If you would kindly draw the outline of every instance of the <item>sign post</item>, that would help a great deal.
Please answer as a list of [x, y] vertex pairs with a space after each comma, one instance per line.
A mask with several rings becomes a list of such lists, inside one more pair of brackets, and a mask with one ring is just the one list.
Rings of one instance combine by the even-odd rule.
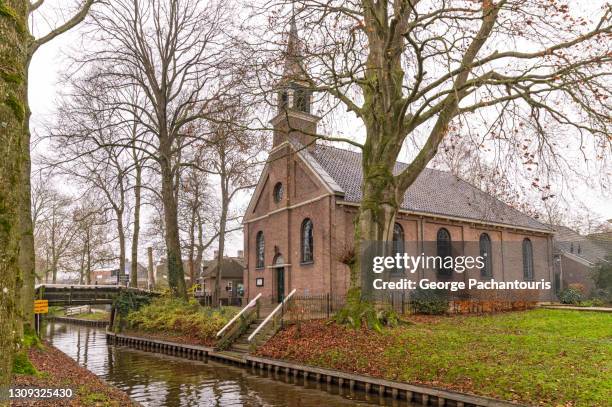
[[48, 300], [35, 300], [34, 302], [35, 324], [35, 328], [37, 336], [40, 336], [40, 314], [44, 314], [48, 313]]

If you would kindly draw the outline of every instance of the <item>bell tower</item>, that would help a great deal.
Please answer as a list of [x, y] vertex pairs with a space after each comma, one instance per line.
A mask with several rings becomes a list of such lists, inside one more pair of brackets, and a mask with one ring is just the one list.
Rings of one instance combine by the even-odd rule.
[[298, 36], [297, 28], [294, 17], [292, 18], [289, 31], [285, 56], [285, 64], [283, 76], [279, 82], [277, 96], [277, 115], [270, 121], [274, 128], [273, 148], [280, 144], [288, 138], [295, 139], [303, 145], [312, 148], [317, 140], [311, 136], [317, 133], [317, 123], [321, 119], [311, 113], [312, 101], [312, 93], [307, 73], [303, 65], [302, 45]]

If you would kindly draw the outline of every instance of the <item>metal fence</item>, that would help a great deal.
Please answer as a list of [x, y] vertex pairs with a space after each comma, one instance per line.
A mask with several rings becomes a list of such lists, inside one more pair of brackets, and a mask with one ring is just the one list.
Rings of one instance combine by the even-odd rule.
[[[533, 293], [526, 292], [518, 296], [509, 297], [503, 293], [490, 293], [482, 299], [476, 294], [464, 292], [460, 293], [448, 293], [442, 297], [443, 313], [448, 314], [477, 314], [518, 310], [533, 308], [537, 303]], [[298, 320], [323, 319], [330, 318], [346, 304], [346, 296], [323, 294], [316, 294], [314, 295], [303, 295], [293, 297], [286, 311], [287, 320]], [[425, 299], [418, 300], [405, 291], [389, 292], [373, 301], [379, 308], [390, 308], [400, 315], [409, 315], [423, 313]]]
[[322, 294], [318, 295], [310, 295], [296, 296], [293, 298], [288, 311], [291, 317], [303, 319], [320, 319], [329, 318], [344, 306], [345, 302], [345, 296], [332, 295], [328, 294]]

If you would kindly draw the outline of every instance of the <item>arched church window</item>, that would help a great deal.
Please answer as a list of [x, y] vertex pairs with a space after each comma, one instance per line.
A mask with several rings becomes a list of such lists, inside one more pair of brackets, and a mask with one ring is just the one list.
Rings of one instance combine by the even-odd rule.
[[273, 197], [275, 202], [277, 203], [281, 201], [283, 197], [284, 188], [282, 183], [279, 182], [275, 184], [273, 192]]
[[[403, 228], [400, 223], [395, 223], [393, 230], [393, 242], [392, 253], [395, 257], [395, 254], [403, 254], [405, 250], [405, 245], [404, 232]], [[399, 273], [403, 270], [399, 268], [393, 268], [392, 272]]]
[[480, 256], [483, 258], [484, 266], [481, 270], [481, 276], [492, 277], [492, 264], [491, 243], [491, 239], [487, 233], [482, 233], [479, 240]]
[[451, 240], [450, 234], [446, 228], [440, 228], [437, 233], [437, 255], [440, 259], [440, 266], [438, 269], [438, 274], [443, 275], [449, 276], [452, 272], [452, 268], [448, 267], [445, 267], [445, 262], [446, 264], [450, 263], [445, 261], [447, 257], [452, 257]]
[[259, 231], [256, 236], [256, 268], [263, 268], [265, 263], [264, 252], [264, 236], [262, 231]]
[[299, 111], [303, 112], [310, 113], [310, 99], [308, 90], [298, 86], [294, 90], [294, 108]]
[[314, 258], [313, 253], [314, 249], [313, 240], [313, 225], [312, 221], [308, 217], [302, 222], [301, 235], [301, 245], [302, 263], [308, 263], [313, 262]]
[[523, 266], [523, 272], [524, 280], [528, 281], [533, 280], [534, 276], [533, 263], [533, 250], [532, 243], [529, 238], [525, 238], [522, 244]]

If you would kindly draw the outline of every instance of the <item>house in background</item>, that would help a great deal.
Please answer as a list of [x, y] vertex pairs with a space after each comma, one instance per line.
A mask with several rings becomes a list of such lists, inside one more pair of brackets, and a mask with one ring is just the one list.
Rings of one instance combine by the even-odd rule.
[[[159, 263], [155, 267], [155, 285], [156, 289], [164, 289], [169, 287], [168, 280], [168, 270], [166, 260], [165, 258], [162, 258]], [[191, 278], [189, 274], [189, 259], [182, 259], [185, 278], [185, 282], [187, 287], [191, 287]]]
[[99, 285], [117, 285], [119, 280], [118, 279], [118, 275], [119, 267], [108, 267], [104, 268], [99, 268], [91, 271], [91, 283]]
[[[119, 273], [119, 266], [113, 266], [92, 270], [91, 275], [91, 283], [99, 285], [128, 285], [129, 283], [132, 262], [126, 259], [125, 265], [125, 269], [123, 273]], [[147, 288], [147, 268], [137, 262], [137, 270], [138, 288]]]
[[[220, 296], [222, 305], [241, 305], [244, 292], [243, 276], [245, 269], [245, 261], [243, 251], [239, 250], [236, 257], [225, 256], [222, 263], [220, 287], [221, 291]], [[203, 262], [202, 274], [199, 280], [201, 287], [201, 291], [203, 296], [212, 296], [214, 289], [218, 266], [217, 253], [215, 252], [214, 260], [207, 260]]]
[[567, 227], [561, 226], [555, 226], [554, 245], [554, 285], [557, 292], [562, 291], [572, 284], [579, 284], [583, 286], [587, 295], [591, 293], [595, 287], [593, 279], [593, 269], [600, 261], [606, 261], [606, 256], [612, 255], [612, 240], [606, 239], [606, 234], [597, 234], [584, 236], [573, 230]]

